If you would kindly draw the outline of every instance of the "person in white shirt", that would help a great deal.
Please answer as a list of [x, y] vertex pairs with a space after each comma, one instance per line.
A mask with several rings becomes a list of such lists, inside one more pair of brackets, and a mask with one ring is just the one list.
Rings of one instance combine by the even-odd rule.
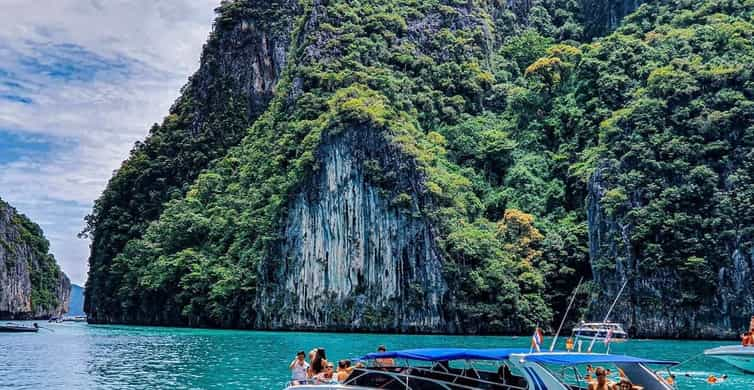
[[289, 366], [289, 368], [291, 371], [291, 378], [294, 384], [301, 384], [306, 383], [308, 377], [307, 373], [309, 368], [309, 364], [305, 360], [305, 351], [299, 351], [296, 357]]

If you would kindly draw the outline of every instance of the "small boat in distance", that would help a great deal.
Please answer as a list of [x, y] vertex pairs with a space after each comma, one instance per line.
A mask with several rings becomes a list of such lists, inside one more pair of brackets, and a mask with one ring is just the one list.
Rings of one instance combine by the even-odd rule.
[[0, 333], [33, 333], [38, 332], [39, 328], [37, 324], [34, 322], [33, 327], [23, 326], [12, 324], [0, 324]]
[[578, 326], [572, 330], [572, 334], [579, 346], [582, 339], [590, 340], [590, 344], [586, 352], [591, 352], [596, 341], [604, 341], [606, 345], [613, 341], [628, 341], [628, 334], [620, 323], [612, 322], [608, 321], [612, 312], [619, 300], [624, 290], [628, 283], [627, 279], [623, 284], [606, 314], [602, 322], [587, 322], [581, 321]]
[[84, 314], [80, 316], [66, 316], [59, 319], [59, 322], [87, 322], [87, 318]]
[[612, 342], [628, 341], [628, 335], [620, 323], [608, 322], [595, 322], [587, 323], [582, 321], [578, 326], [573, 329], [573, 337], [576, 339], [599, 340], [604, 340], [609, 337]]
[[79, 316], [68, 316], [54, 317], [50, 318], [48, 322], [60, 323], [65, 322], [87, 322], [87, 318], [84, 314]]

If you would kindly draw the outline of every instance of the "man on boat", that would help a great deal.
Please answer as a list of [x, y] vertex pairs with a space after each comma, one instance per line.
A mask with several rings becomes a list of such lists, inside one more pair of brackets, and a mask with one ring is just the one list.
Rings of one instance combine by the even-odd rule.
[[[391, 367], [395, 366], [395, 361], [391, 358], [380, 358], [375, 360], [375, 362], [378, 366], [383, 367]], [[382, 353], [386, 352], [386, 348], [384, 345], [380, 345], [377, 349], [377, 352]]]
[[351, 361], [345, 360], [340, 360], [338, 363], [338, 368], [336, 373], [335, 374], [335, 378], [338, 382], [343, 383], [347, 379], [351, 372], [351, 370], [349, 370], [350, 362]]
[[306, 382], [308, 376], [307, 373], [309, 368], [309, 364], [305, 360], [305, 351], [299, 351], [296, 357], [289, 366], [289, 368], [291, 371], [291, 379], [294, 384], [302, 384]]
[[589, 383], [588, 390], [613, 390], [614, 386], [607, 379], [607, 373], [605, 369], [601, 367], [595, 369], [596, 381]]

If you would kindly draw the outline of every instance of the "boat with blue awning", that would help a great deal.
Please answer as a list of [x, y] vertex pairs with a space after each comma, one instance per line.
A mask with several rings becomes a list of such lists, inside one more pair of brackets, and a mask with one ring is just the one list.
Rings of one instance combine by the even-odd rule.
[[[364, 390], [382, 389], [403, 390], [436, 390], [485, 389], [508, 390], [576, 390], [585, 389], [589, 386], [587, 376], [580, 374], [585, 365], [609, 365], [616, 368], [633, 387], [628, 388], [644, 390], [672, 390], [673, 386], [669, 384], [649, 366], [672, 367], [677, 362], [608, 354], [555, 352], [540, 352], [530, 353], [529, 349], [513, 348], [482, 349], [448, 348], [427, 348], [371, 353], [356, 359], [367, 363], [362, 366], [355, 368], [343, 383], [290, 383], [285, 390], [345, 390], [349, 389]], [[406, 362], [387, 367], [377, 363], [380, 358]]]

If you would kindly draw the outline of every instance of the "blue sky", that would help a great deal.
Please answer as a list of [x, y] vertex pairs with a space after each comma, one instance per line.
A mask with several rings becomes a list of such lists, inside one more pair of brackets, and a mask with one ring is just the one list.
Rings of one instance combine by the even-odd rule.
[[26, 0], [3, 0], [0, 28], [0, 197], [41, 225], [51, 243], [51, 249], [63, 269], [75, 283], [83, 283], [86, 278], [89, 240], [76, 238], [84, 224], [83, 219], [115, 170], [126, 157], [135, 141], [143, 139], [152, 123], [160, 122], [189, 76], [198, 66], [200, 52], [212, 26], [213, 10], [220, 0]]

